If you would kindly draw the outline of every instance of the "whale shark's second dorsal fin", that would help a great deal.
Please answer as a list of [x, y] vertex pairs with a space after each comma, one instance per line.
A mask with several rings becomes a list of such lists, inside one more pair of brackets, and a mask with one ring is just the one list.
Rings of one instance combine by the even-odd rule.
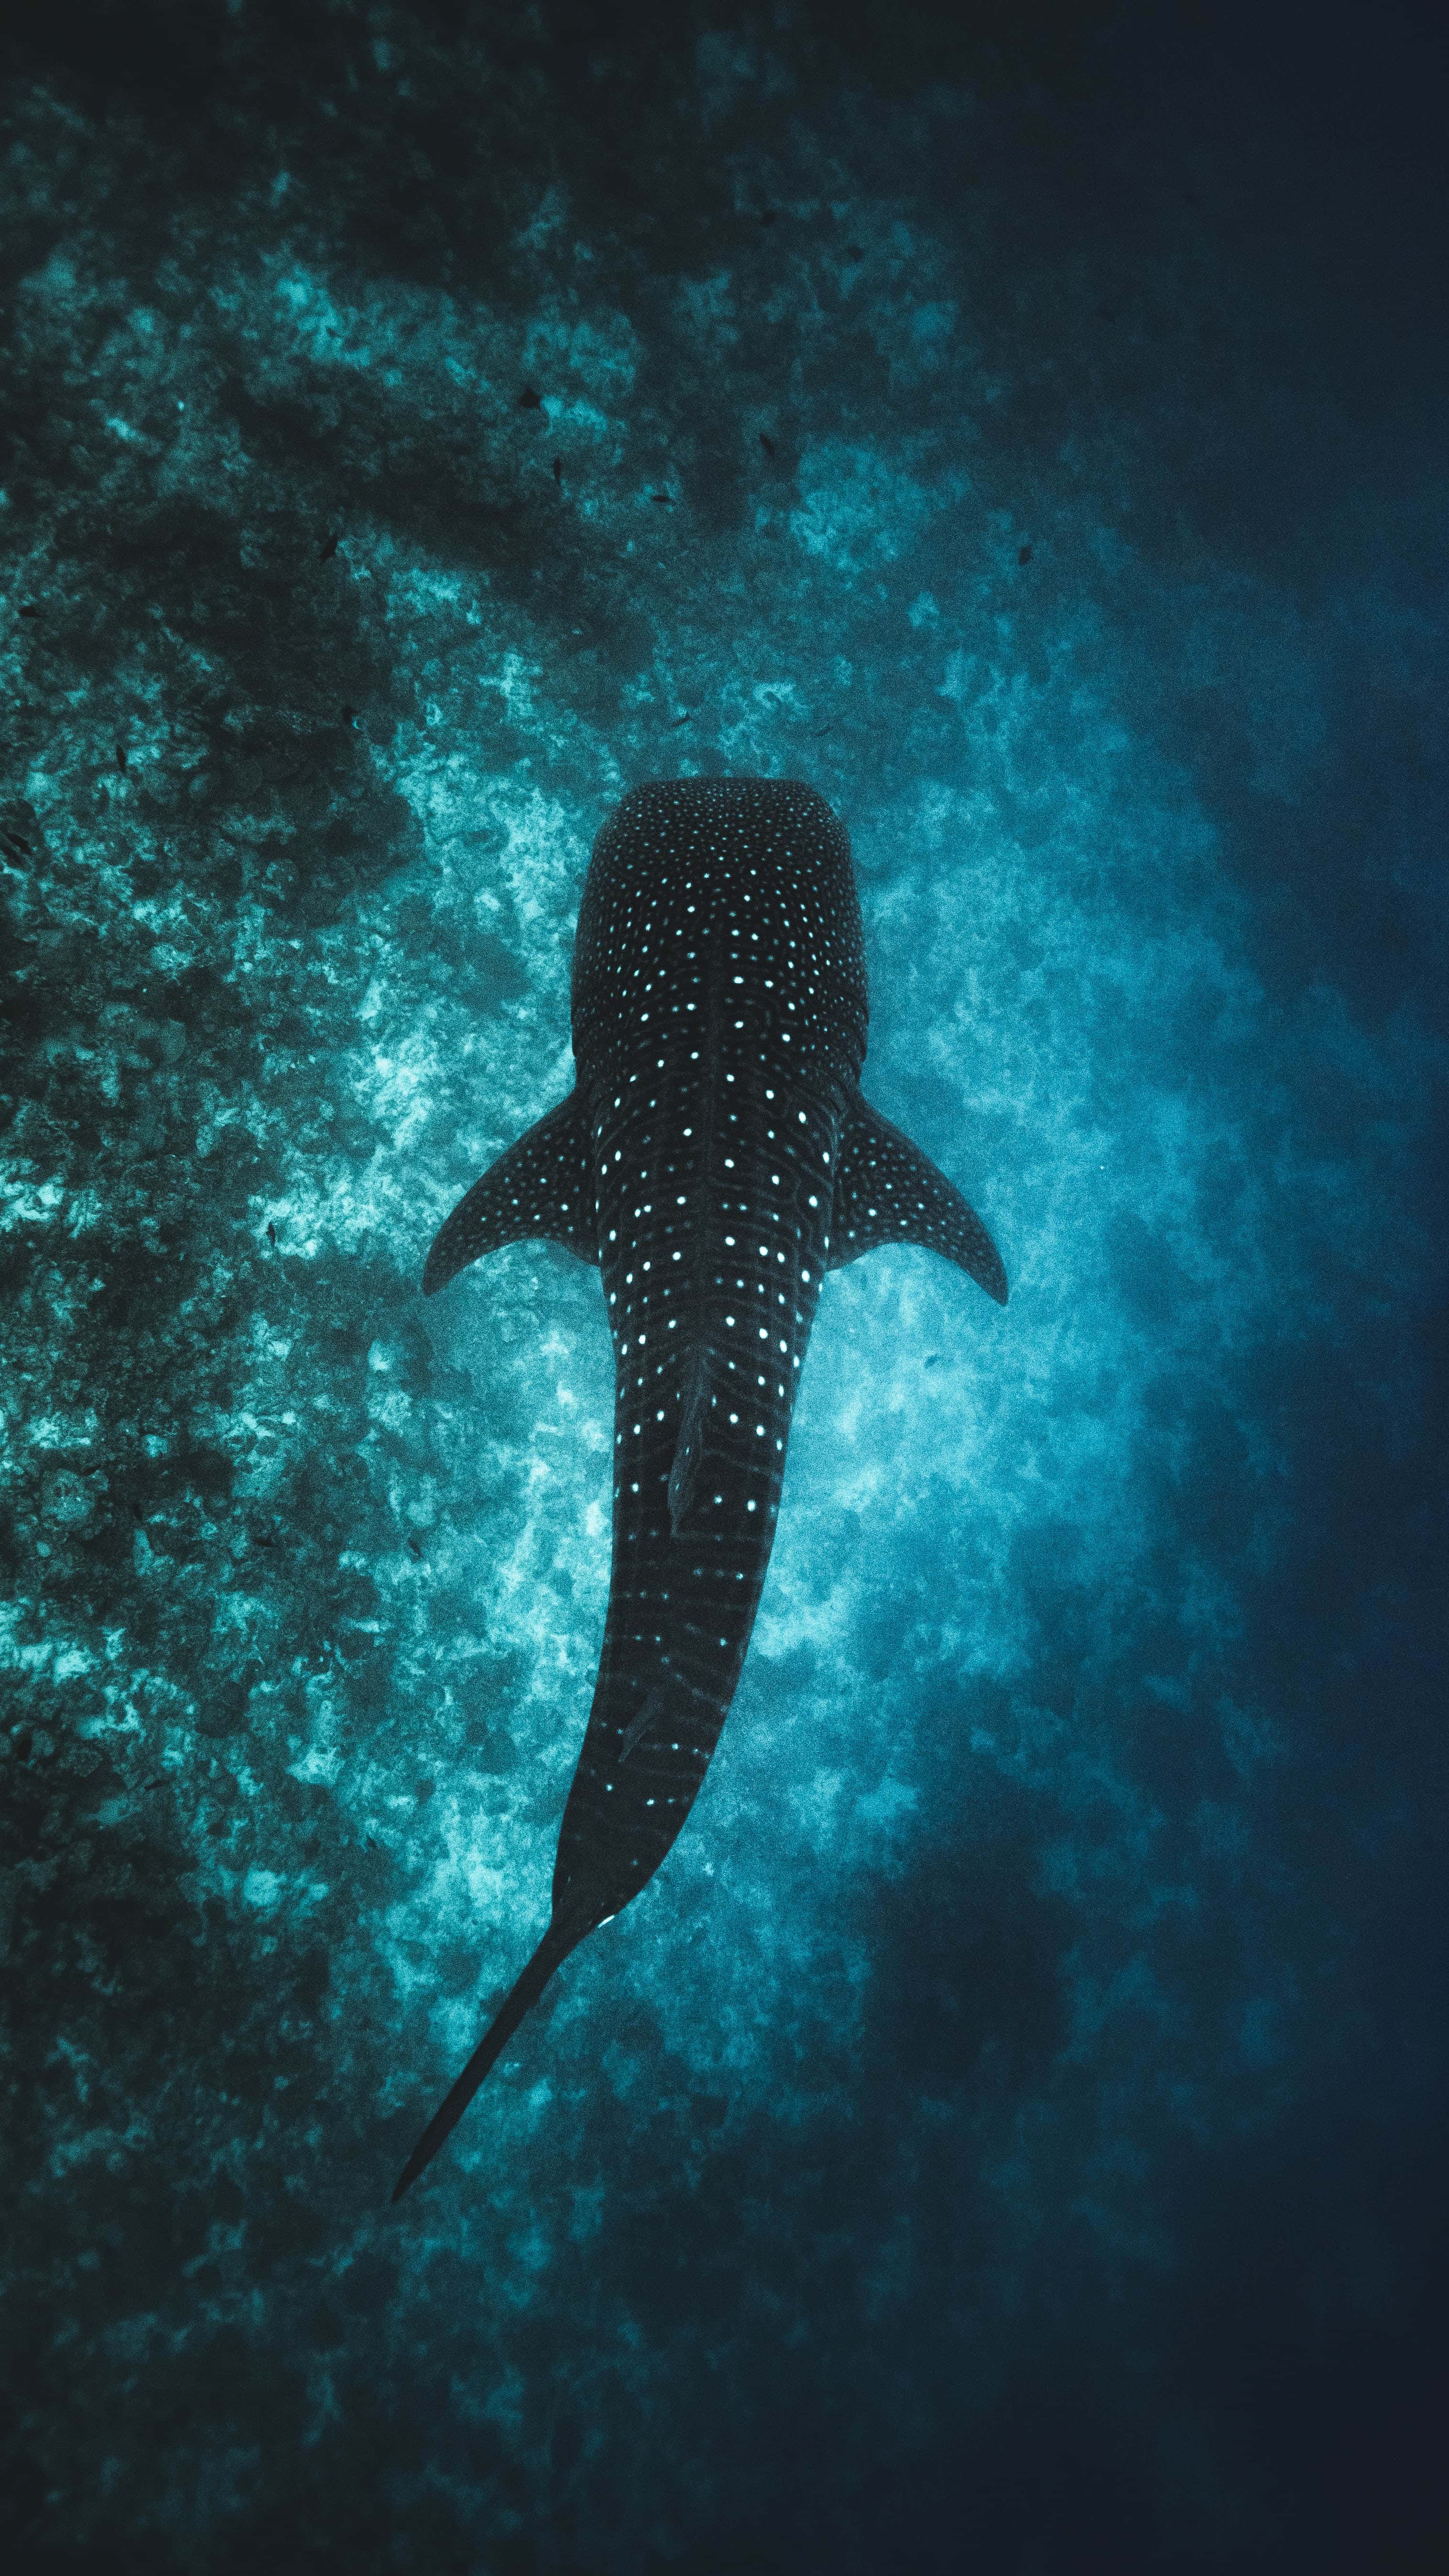
[[429, 1252], [423, 1278], [424, 1295], [434, 1294], [474, 1259], [516, 1241], [547, 1238], [559, 1243], [585, 1261], [599, 1262], [588, 1117], [578, 1089], [529, 1129], [472, 1186], [440, 1227]]
[[656, 1685], [647, 1695], [622, 1735], [616, 1758], [617, 1765], [621, 1768], [668, 1707], [667, 1695], [662, 1687]]
[[840, 1268], [868, 1251], [894, 1243], [918, 1245], [937, 1252], [967, 1272], [999, 1303], [1006, 1304], [1008, 1291], [1004, 1267], [985, 1226], [959, 1192], [906, 1135], [872, 1109], [859, 1092], [852, 1087], [840, 1143], [830, 1232], [829, 1269]]

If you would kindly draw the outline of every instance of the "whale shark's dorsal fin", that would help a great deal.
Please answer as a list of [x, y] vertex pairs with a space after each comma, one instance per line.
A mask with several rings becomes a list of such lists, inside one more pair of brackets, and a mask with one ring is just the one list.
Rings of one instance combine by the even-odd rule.
[[577, 1090], [529, 1129], [475, 1182], [444, 1222], [429, 1251], [423, 1279], [424, 1295], [432, 1295], [477, 1258], [518, 1240], [550, 1238], [591, 1264], [599, 1262], [587, 1111]]
[[965, 1270], [997, 1303], [1006, 1304], [1008, 1292], [1004, 1267], [984, 1224], [954, 1186], [904, 1133], [878, 1114], [853, 1087], [841, 1136], [831, 1222], [828, 1268], [837, 1269], [869, 1251], [893, 1243], [918, 1245], [935, 1251]]
[[712, 1350], [702, 1338], [692, 1347], [686, 1367], [680, 1423], [668, 1486], [667, 1500], [672, 1534], [677, 1538], [681, 1521], [690, 1507], [703, 1454], [704, 1435], [712, 1397]]

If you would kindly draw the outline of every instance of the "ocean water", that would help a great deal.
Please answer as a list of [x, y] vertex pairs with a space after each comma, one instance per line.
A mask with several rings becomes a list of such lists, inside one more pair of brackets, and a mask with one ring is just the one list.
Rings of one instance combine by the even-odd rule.
[[[0, 2520], [23, 2570], [611, 2576], [1430, 2569], [1449, 2558], [1444, 2452], [1446, 632], [1443, 42], [1407, 11], [989, 13], [972, 33], [925, 12], [233, 7], [18, 13], [5, 35], [1, 845], [11, 1008], [2, 1150], [5, 2219]], [[397, 2167], [539, 1934], [607, 1601], [612, 1364], [597, 1275], [538, 1245], [502, 1251], [423, 1305], [426, 1245], [463, 1188], [568, 1086], [571, 937], [592, 836], [636, 780], [705, 772], [808, 779], [851, 833], [872, 983], [866, 1090], [981, 1210], [1012, 1282], [1004, 1310], [924, 1251], [881, 1252], [827, 1282], [803, 1379], [773, 1562], [743, 1683], [691, 1823], [647, 1894], [568, 1963], [422, 2184], [390, 2209]]]

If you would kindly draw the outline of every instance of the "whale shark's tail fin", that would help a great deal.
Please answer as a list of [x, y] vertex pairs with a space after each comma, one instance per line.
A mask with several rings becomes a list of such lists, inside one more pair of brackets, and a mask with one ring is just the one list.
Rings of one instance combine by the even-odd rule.
[[485, 2035], [415, 2146], [390, 2197], [395, 2205], [440, 2150], [491, 2069], [561, 1963], [593, 1927], [592, 1918], [569, 1914], [562, 1918], [556, 1916], [500, 2008]]

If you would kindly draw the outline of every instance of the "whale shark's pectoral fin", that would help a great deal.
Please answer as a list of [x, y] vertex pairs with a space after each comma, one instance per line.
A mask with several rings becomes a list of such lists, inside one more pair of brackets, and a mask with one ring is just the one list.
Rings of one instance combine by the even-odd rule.
[[478, 1257], [519, 1240], [546, 1238], [559, 1243], [585, 1261], [599, 1262], [588, 1115], [578, 1090], [529, 1129], [475, 1182], [444, 1222], [430, 1247], [423, 1279], [423, 1294], [432, 1295]]
[[953, 1185], [903, 1133], [871, 1108], [858, 1091], [853, 1089], [841, 1138], [831, 1220], [828, 1268], [840, 1268], [868, 1251], [893, 1243], [918, 1245], [939, 1253], [967, 1272], [997, 1303], [1006, 1304], [1008, 1291], [1003, 1263], [983, 1223]]

